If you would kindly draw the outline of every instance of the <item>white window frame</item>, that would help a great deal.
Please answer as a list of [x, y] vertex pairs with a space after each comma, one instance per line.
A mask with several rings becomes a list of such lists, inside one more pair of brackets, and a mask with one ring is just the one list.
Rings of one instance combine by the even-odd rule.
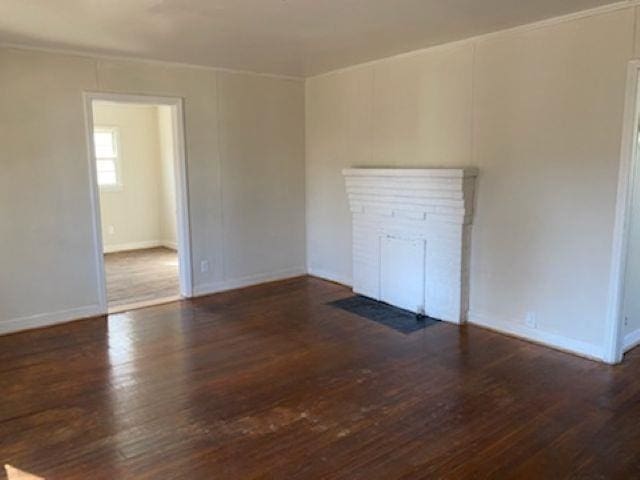
[[[120, 134], [118, 127], [114, 126], [100, 125], [96, 125], [94, 128], [94, 134], [97, 132], [105, 132], [110, 133], [113, 137], [115, 145], [115, 151], [116, 155], [114, 160], [116, 177], [116, 184], [101, 185], [98, 181], [99, 190], [103, 192], [115, 192], [123, 190], [121, 151]], [[97, 162], [103, 159], [107, 159], [104, 157], [98, 157], [96, 152], [94, 150], [94, 155], [96, 163], [96, 169], [97, 167]]]

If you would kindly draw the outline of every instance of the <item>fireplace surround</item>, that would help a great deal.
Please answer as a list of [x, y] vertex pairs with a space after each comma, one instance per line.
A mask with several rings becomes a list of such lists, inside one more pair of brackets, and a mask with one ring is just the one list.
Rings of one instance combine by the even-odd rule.
[[402, 169], [351, 168], [343, 171], [353, 222], [353, 289], [356, 293], [444, 321], [459, 323], [466, 321], [469, 293], [469, 265], [475, 182], [478, 172], [473, 168], [441, 169]]

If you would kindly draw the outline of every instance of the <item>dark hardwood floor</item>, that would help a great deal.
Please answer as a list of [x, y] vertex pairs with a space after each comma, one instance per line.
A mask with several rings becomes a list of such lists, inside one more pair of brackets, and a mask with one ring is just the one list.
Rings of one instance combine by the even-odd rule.
[[325, 304], [351, 294], [347, 288], [312, 278], [301, 278], [212, 296], [0, 337], [0, 461], [46, 479], [399, 479], [468, 478], [561, 479], [640, 478], [640, 349], [630, 353], [622, 366], [610, 367], [474, 327], [439, 324], [408, 336]]

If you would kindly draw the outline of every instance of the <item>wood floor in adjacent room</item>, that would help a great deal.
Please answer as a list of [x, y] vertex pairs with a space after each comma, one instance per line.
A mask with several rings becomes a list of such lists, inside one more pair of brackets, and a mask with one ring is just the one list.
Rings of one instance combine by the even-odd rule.
[[121, 307], [125, 305], [133, 305], [144, 302], [150, 302], [180, 296], [179, 277], [179, 267], [177, 251], [166, 248], [159, 247], [105, 254], [105, 271], [107, 287], [108, 304], [110, 309]]
[[0, 461], [45, 479], [378, 479], [489, 478], [493, 479], [640, 478], [640, 349], [630, 353], [622, 366], [611, 367], [473, 327], [440, 324], [406, 335], [326, 304], [352, 294], [344, 287], [312, 278], [302, 278], [33, 331], [0, 337]]

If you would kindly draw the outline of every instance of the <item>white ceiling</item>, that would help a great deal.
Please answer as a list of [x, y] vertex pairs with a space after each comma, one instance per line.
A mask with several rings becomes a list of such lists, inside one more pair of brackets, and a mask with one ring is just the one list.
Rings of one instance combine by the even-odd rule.
[[357, 63], [477, 35], [606, 4], [612, 0], [0, 0], [0, 42], [187, 63], [293, 76], [309, 76]]

